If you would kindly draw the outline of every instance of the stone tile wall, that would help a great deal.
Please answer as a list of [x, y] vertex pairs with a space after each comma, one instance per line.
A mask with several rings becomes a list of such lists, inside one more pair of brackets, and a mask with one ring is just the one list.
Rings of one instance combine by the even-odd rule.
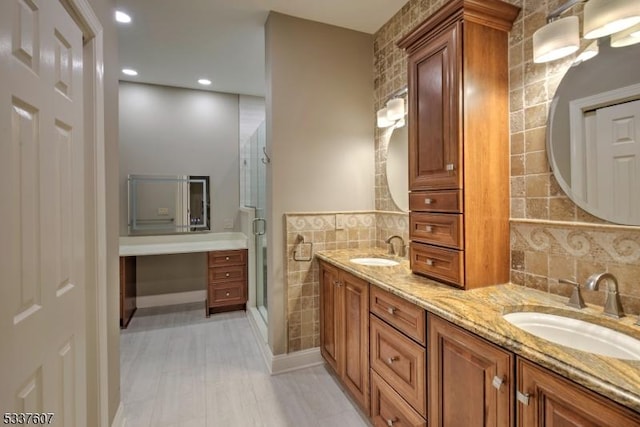
[[[545, 137], [548, 107], [556, 89], [574, 57], [545, 64], [534, 64], [532, 58], [532, 34], [545, 23], [547, 15], [566, 0], [506, 0], [522, 9], [510, 34], [509, 43], [511, 153], [504, 153], [511, 158], [511, 272], [511, 278], [514, 283], [568, 296], [570, 289], [557, 283], [559, 278], [584, 280], [591, 273], [607, 270], [612, 272], [619, 278], [624, 308], [631, 313], [640, 313], [640, 227], [619, 227], [594, 217], [577, 207], [562, 191], [555, 180], [547, 162]], [[443, 0], [411, 0], [374, 35], [374, 64], [375, 110], [381, 108], [392, 93], [406, 85], [406, 55], [394, 44], [447, 1]], [[386, 148], [382, 130], [376, 130], [376, 209], [396, 210], [386, 187]], [[604, 290], [597, 293], [585, 292], [586, 301], [601, 304], [604, 297]], [[582, 5], [578, 4], [562, 16], [574, 14], [582, 19]]]

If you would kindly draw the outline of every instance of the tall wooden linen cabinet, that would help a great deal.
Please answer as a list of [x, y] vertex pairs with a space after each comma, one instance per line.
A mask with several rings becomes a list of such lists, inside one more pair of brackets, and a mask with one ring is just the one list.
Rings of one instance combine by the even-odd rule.
[[409, 119], [410, 259], [412, 271], [466, 289], [509, 282], [509, 220], [510, 206], [509, 135], [508, 34], [519, 11], [517, 7], [498, 0], [452, 0], [398, 42], [398, 47], [406, 49], [408, 56]]

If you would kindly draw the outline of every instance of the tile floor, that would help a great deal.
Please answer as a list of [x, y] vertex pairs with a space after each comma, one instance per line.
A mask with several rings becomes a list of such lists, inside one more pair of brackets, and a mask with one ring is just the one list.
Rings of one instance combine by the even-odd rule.
[[202, 304], [186, 304], [177, 306], [139, 309], [127, 329], [121, 333], [121, 394], [124, 405], [127, 427], [242, 427], [263, 426], [284, 427], [325, 426], [366, 427], [370, 425], [349, 399], [324, 365], [272, 376], [268, 372], [245, 313], [239, 312], [213, 315], [205, 319]]

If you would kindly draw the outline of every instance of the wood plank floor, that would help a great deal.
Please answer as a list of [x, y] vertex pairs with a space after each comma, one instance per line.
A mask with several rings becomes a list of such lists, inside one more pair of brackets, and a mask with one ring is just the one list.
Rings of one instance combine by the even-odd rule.
[[324, 365], [272, 376], [268, 373], [245, 312], [237, 312], [213, 315], [209, 319], [205, 318], [202, 303], [175, 306], [139, 309], [127, 329], [121, 333], [121, 393], [124, 406], [127, 427], [236, 427], [286, 427], [323, 426], [366, 427], [370, 425], [352, 403]]

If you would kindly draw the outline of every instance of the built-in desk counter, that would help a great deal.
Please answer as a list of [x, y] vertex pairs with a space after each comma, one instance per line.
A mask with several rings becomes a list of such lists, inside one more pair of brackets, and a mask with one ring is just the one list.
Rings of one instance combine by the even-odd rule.
[[[126, 328], [136, 308], [136, 257], [141, 256], [204, 252], [246, 250], [248, 242], [247, 236], [242, 233], [234, 232], [226, 232], [222, 233], [206, 233], [144, 236], [121, 236], [119, 242], [120, 268], [120, 317], [121, 327]], [[209, 268], [208, 264], [202, 268]]]

